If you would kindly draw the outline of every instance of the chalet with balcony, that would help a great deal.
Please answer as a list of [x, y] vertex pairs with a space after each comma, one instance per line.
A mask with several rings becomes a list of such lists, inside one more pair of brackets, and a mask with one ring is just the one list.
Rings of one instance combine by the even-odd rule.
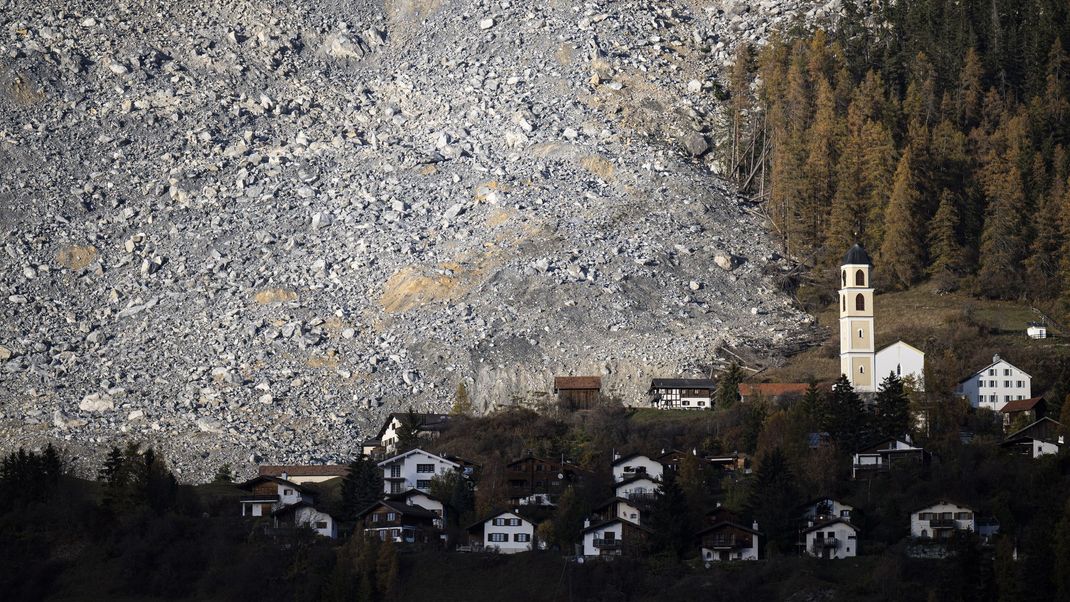
[[390, 538], [396, 543], [419, 544], [428, 544], [439, 540], [441, 533], [435, 522], [442, 519], [432, 511], [417, 505], [391, 500], [384, 500], [375, 503], [359, 513], [356, 518], [358, 527], [366, 533], [377, 536], [382, 542]]
[[601, 376], [559, 376], [554, 379], [553, 393], [557, 396], [559, 408], [569, 411], [583, 411], [592, 409], [601, 398]]
[[319, 483], [348, 475], [349, 469], [347, 465], [260, 465], [258, 469], [258, 475], [265, 477], [278, 477], [298, 484]]
[[931, 454], [922, 448], [916, 447], [910, 443], [895, 439], [888, 439], [864, 449], [855, 454], [853, 458], [852, 478], [857, 479], [861, 475], [867, 475], [890, 470], [900, 465], [909, 464], [928, 464], [931, 459]]
[[660, 480], [655, 480], [648, 477], [640, 475], [625, 480], [615, 484], [614, 489], [614, 493], [615, 497], [627, 500], [636, 505], [642, 505], [651, 503], [655, 498], [661, 487]]
[[438, 475], [443, 475], [450, 471], [463, 470], [460, 462], [419, 449], [414, 449], [382, 461], [377, 464], [383, 470], [384, 484], [384, 494], [397, 494], [404, 493], [411, 489], [415, 489], [425, 493], [429, 493], [432, 479]]
[[315, 492], [307, 487], [280, 477], [268, 476], [260, 476], [238, 486], [249, 493], [239, 498], [243, 517], [270, 517], [276, 511], [286, 506], [293, 505], [303, 502], [315, 503]]
[[933, 540], [947, 540], [957, 532], [976, 532], [975, 514], [973, 509], [963, 505], [947, 501], [940, 501], [936, 503], [917, 510], [911, 513], [910, 524], [911, 536], [918, 539]]
[[583, 556], [590, 558], [624, 556], [638, 557], [645, 551], [649, 537], [652, 531], [648, 528], [617, 517], [604, 522], [592, 524], [590, 520], [586, 521], [583, 531]]
[[1006, 450], [1034, 458], [1038, 458], [1045, 455], [1057, 454], [1065, 442], [1065, 437], [1062, 432], [1060, 423], [1048, 417], [1043, 417], [1007, 436], [1001, 446]]
[[434, 526], [438, 529], [444, 529], [447, 516], [447, 508], [443, 501], [429, 494], [416, 489], [411, 489], [403, 493], [387, 495], [385, 500], [425, 509], [430, 511], [437, 517], [434, 521]]
[[643, 476], [659, 481], [662, 477], [665, 467], [661, 462], [646, 455], [634, 453], [623, 456], [616, 456], [612, 464], [612, 469], [615, 482], [619, 483], [636, 477]]
[[819, 558], [828, 559], [842, 559], [856, 556], [858, 552], [858, 529], [845, 518], [837, 517], [812, 524], [802, 531], [803, 547], [806, 554]]
[[591, 518], [592, 522], [597, 524], [609, 521], [617, 518], [637, 524], [642, 524], [642, 513], [648, 506], [645, 499], [637, 501], [618, 497], [614, 497], [593, 508]]
[[700, 542], [702, 560], [706, 562], [721, 562], [739, 560], [757, 560], [759, 556], [759, 539], [761, 535], [757, 530], [757, 522], [749, 528], [729, 520], [721, 520], [701, 530], [696, 535]]
[[651, 408], [660, 409], [708, 410], [713, 409], [717, 385], [716, 381], [709, 379], [652, 379], [649, 391]]
[[530, 455], [507, 464], [506, 471], [507, 493], [511, 506], [526, 505], [553, 505], [568, 486], [582, 480], [583, 471], [577, 466], [568, 462], [542, 459]]
[[1010, 401], [999, 411], [1003, 418], [1003, 425], [1006, 433], [1010, 429], [1015, 425], [1029, 425], [1042, 418], [1045, 417], [1047, 406], [1046, 399], [1042, 396], [1027, 399]]

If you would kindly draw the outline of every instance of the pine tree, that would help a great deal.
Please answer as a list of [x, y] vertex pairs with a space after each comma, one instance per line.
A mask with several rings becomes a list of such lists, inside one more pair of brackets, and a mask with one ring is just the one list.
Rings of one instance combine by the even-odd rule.
[[382, 602], [392, 602], [399, 599], [399, 564], [397, 550], [392, 537], [388, 537], [379, 547], [376, 568], [377, 591]]
[[833, 385], [828, 403], [830, 416], [828, 422], [824, 428], [838, 445], [849, 451], [855, 451], [867, 436], [864, 420], [864, 410], [862, 402], [846, 375], [841, 375]]
[[648, 524], [653, 531], [651, 542], [655, 552], [665, 554], [673, 558], [681, 558], [690, 545], [694, 526], [691, 521], [686, 498], [673, 470], [667, 470], [663, 473], [661, 486], [651, 507], [649, 523], [644, 518], [644, 524]]
[[928, 235], [929, 250], [932, 258], [930, 273], [934, 275], [944, 273], [957, 274], [965, 267], [965, 260], [962, 247], [958, 240], [959, 217], [955, 195], [946, 189], [941, 192], [939, 208], [930, 224]]
[[960, 123], [966, 127], [972, 127], [979, 117], [983, 92], [983, 86], [982, 82], [983, 72], [980, 56], [976, 50], [972, 47], [967, 50], [959, 80], [959, 97]]
[[1023, 179], [1020, 166], [1025, 135], [1024, 118], [1020, 115], [1008, 120], [996, 133], [997, 145], [987, 158], [981, 177], [989, 205], [986, 212], [980, 250], [979, 293], [989, 297], [1016, 298], [1023, 289], [1021, 267], [1025, 242], [1025, 216], [1027, 210]]
[[867, 248], [879, 248], [883, 239], [884, 227], [885, 200], [889, 191], [893, 188], [894, 175], [896, 168], [896, 148], [890, 131], [881, 122], [869, 121], [863, 126], [862, 135], [863, 150], [862, 159], [862, 172], [865, 189], [863, 200], [865, 208], [865, 234], [863, 241]]
[[343, 478], [341, 489], [342, 517], [348, 521], [355, 520], [357, 514], [377, 501], [382, 497], [384, 491], [383, 480], [383, 474], [374, 461], [366, 456], [362, 455], [349, 463], [347, 475]]
[[909, 431], [910, 421], [909, 399], [905, 391], [902, 380], [895, 374], [891, 373], [883, 380], [875, 397], [876, 425], [876, 435], [880, 438], [900, 438]]
[[419, 447], [419, 437], [420, 429], [423, 423], [423, 418], [412, 409], [411, 405], [405, 415], [399, 418], [400, 423], [396, 431], [397, 439], [396, 450], [399, 454]]
[[233, 482], [232, 466], [228, 463], [224, 463], [218, 468], [213, 480], [215, 483], [228, 483]]
[[739, 399], [739, 386], [743, 381], [745, 376], [742, 370], [734, 361], [719, 379], [716, 392], [716, 409], [727, 409], [732, 407]]
[[885, 212], [884, 235], [879, 254], [882, 273], [894, 286], [904, 288], [909, 287], [920, 279], [924, 270], [924, 263], [922, 242], [924, 238], [924, 222], [919, 213], [918, 196], [911, 163], [911, 150], [908, 146], [898, 164], [892, 194]]
[[795, 508], [800, 498], [795, 478], [785, 454], [778, 447], [760, 456], [748, 497], [746, 508], [758, 524], [758, 530], [764, 534], [767, 541], [766, 550], [769, 555], [786, 554], [792, 548], [794, 533]]
[[808, 257], [821, 246], [824, 238], [829, 205], [832, 195], [834, 180], [834, 168], [838, 152], [840, 135], [837, 130], [837, 120], [834, 94], [831, 85], [823, 78], [817, 81], [817, 93], [814, 119], [807, 135], [809, 145], [807, 157], [804, 168], [808, 184], [800, 204], [799, 218], [796, 222], [800, 230], [796, 237], [800, 242], [800, 246]]
[[1063, 240], [1060, 229], [1059, 200], [1045, 193], [1038, 200], [1036, 209], [1033, 213], [1032, 228], [1033, 234], [1029, 256], [1025, 262], [1029, 290], [1043, 298], [1049, 298], [1058, 293], [1056, 277], [1060, 250]]
[[1070, 307], [1070, 180], [1068, 180], [1059, 210], [1060, 220], [1059, 218], [1062, 241], [1058, 266], [1058, 279], [1061, 284], [1062, 299]]
[[451, 411], [451, 415], [456, 416], [471, 416], [473, 409], [473, 405], [469, 396], [466, 386], [463, 381], [458, 383], [455, 393], [454, 402]]

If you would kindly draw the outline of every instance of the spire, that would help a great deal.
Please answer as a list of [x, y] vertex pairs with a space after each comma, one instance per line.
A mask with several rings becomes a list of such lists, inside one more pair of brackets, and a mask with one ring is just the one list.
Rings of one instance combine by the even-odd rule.
[[867, 265], [872, 266], [872, 261], [869, 255], [861, 245], [856, 243], [848, 251], [844, 257], [842, 265]]

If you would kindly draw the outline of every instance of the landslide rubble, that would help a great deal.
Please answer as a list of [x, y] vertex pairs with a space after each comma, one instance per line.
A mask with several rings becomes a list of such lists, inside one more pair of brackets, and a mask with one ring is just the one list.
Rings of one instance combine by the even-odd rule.
[[111, 2], [0, 0], [0, 441], [6, 450], [58, 440], [91, 468], [103, 446], [133, 440], [157, 446], [185, 478], [203, 478], [222, 463], [337, 461], [349, 457], [389, 411], [447, 409], [462, 381], [479, 409], [544, 399], [554, 374], [602, 374], [606, 392], [640, 404], [650, 377], [705, 374], [729, 346], [773, 353], [810, 335], [810, 320], [777, 291], [771, 276], [787, 270], [758, 215], [712, 174], [720, 76], [740, 39], [759, 43], [776, 26], [828, 14], [836, 4], [724, 1], [481, 2], [476, 0]]

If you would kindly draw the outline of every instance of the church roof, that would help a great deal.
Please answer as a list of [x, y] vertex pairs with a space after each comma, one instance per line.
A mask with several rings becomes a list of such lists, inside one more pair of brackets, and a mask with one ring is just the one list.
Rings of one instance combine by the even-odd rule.
[[868, 265], [872, 266], [872, 261], [869, 255], [862, 246], [856, 243], [848, 251], [845, 255], [843, 260], [842, 265]]

